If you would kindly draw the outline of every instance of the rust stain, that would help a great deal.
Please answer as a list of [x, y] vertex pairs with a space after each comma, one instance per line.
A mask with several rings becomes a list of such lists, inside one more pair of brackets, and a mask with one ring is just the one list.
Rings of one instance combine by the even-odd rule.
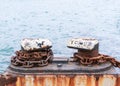
[[103, 76], [99, 76], [99, 79], [97, 83], [97, 86], [101, 86], [100, 85], [103, 81]]
[[16, 86], [16, 84], [14, 83], [10, 84], [5, 86]]
[[53, 75], [49, 75], [45, 77], [44, 76], [44, 81], [43, 86], [56, 86], [57, 82], [56, 84], [56, 77]]
[[[87, 86], [91, 86], [92, 82], [91, 84], [92, 80], [90, 76], [88, 76], [87, 79]], [[94, 85], [93, 84], [93, 86], [94, 86]]]
[[118, 75], [117, 81], [117, 85], [115, 86], [120, 86], [120, 75]]
[[40, 76], [36, 76], [35, 82], [35, 86], [43, 86], [44, 79], [42, 79], [44, 78]]
[[73, 82], [74, 78], [75, 77], [70, 77], [70, 81], [69, 86], [74, 86], [74, 80]]
[[17, 80], [16, 85], [19, 86], [25, 86], [25, 81], [24, 77], [17, 77]]
[[21, 86], [21, 81], [20, 77], [17, 77], [17, 81], [16, 84], [17, 86]]
[[72, 86], [87, 86], [87, 76], [85, 75], [79, 75], [75, 77], [74, 80], [74, 85]]
[[71, 86], [69, 85], [70, 81], [70, 78], [68, 76], [62, 75], [58, 75], [57, 80], [57, 86]]
[[87, 86], [96, 86], [96, 78], [93, 76], [88, 76], [87, 79]]
[[95, 86], [99, 86], [98, 85], [100, 78], [99, 76], [95, 76]]
[[64, 75], [35, 75], [37, 76], [33, 75], [27, 75], [24, 77], [17, 77], [17, 81], [14, 83], [7, 85], [4, 86], [120, 86], [120, 75], [117, 76], [119, 77], [117, 77], [113, 75], [103, 75], [99, 76], [99, 79], [95, 79], [97, 78], [93, 75], [92, 76], [82, 75], [76, 75], [72, 77]]

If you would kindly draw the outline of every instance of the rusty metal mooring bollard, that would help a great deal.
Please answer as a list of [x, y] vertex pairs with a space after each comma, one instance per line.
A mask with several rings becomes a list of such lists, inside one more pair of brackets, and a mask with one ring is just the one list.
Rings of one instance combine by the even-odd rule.
[[120, 62], [119, 62], [112, 57], [108, 55], [100, 54], [99, 53], [99, 44], [98, 40], [90, 38], [78, 38], [74, 39], [71, 39], [68, 43], [68, 47], [77, 49], [79, 51], [75, 53], [74, 54], [73, 58], [80, 62], [80, 64], [86, 65], [99, 64], [108, 62], [108, 61], [112, 63], [115, 67], [119, 67], [120, 69]]
[[[47, 39], [43, 39], [39, 38], [40, 39], [23, 39], [21, 42], [21, 50], [17, 51], [16, 50], [16, 55], [11, 57], [11, 63], [7, 69], [6, 70], [7, 74], [1, 75], [0, 78], [0, 86], [120, 86], [120, 72], [115, 71], [115, 67], [116, 67], [120, 68], [120, 62], [118, 61], [114, 58], [108, 55], [100, 54], [99, 51], [99, 41], [95, 39], [91, 38], [75, 38], [68, 41], [67, 47], [75, 49], [78, 51], [74, 53], [72, 57], [68, 58], [69, 57], [54, 57], [53, 52], [51, 48], [52, 47], [52, 43]], [[10, 75], [8, 74], [12, 74], [8, 77], [8, 76], [6, 78], [6, 75]]]

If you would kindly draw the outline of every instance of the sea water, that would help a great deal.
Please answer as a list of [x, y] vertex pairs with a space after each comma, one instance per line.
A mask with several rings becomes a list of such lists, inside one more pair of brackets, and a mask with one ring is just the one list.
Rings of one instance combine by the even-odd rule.
[[62, 56], [71, 57], [74, 51], [75, 53], [76, 51], [77, 50], [66, 48], [67, 40], [68, 40], [72, 38], [85, 37], [90, 37], [98, 39], [100, 43], [99, 50], [99, 52], [105, 54], [110, 55], [114, 57], [119, 60], [120, 56], [120, 0], [0, 0], [0, 73], [3, 73], [6, 69], [10, 63], [10, 60], [11, 56], [16, 55], [13, 53], [17, 50], [20, 50], [20, 40], [24, 38], [46, 38], [52, 41], [53, 45], [52, 49], [54, 53], [54, 56]]

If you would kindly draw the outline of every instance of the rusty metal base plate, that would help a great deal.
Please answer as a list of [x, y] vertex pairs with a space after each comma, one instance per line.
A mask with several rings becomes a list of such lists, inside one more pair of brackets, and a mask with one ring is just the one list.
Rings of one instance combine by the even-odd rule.
[[26, 68], [19, 67], [11, 65], [8, 67], [6, 71], [11, 73], [14, 74], [22, 74], [20, 75], [29, 74], [83, 74], [81, 73], [87, 74], [88, 72], [88, 74], [92, 73], [90, 74], [95, 73], [95, 74], [110, 73], [114, 73], [114, 69], [111, 63], [109, 63], [109, 62], [97, 65], [91, 65], [87, 66], [81, 65], [76, 62], [60, 62], [62, 61], [58, 62], [54, 61], [55, 62], [51, 63], [47, 66], [42, 67]]

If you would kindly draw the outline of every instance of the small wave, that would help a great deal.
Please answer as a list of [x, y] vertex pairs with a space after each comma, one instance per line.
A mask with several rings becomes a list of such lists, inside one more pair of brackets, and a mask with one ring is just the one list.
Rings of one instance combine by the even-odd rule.
[[0, 55], [6, 56], [10, 56], [14, 51], [13, 47], [11, 47], [7, 45], [8, 46], [4, 46], [1, 50], [0, 48]]

